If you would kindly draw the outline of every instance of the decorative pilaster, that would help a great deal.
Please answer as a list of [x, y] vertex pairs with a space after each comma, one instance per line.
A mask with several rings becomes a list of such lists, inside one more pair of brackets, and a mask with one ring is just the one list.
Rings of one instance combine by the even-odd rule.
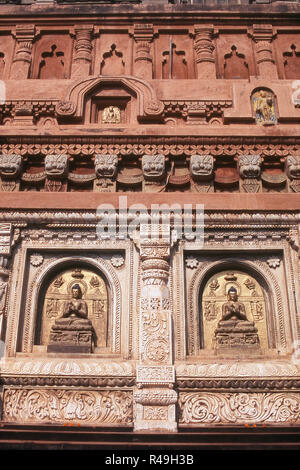
[[199, 79], [212, 79], [216, 78], [216, 74], [215, 59], [213, 54], [215, 47], [213, 43], [213, 32], [214, 30], [213, 25], [195, 25], [195, 36], [194, 47], [196, 54], [197, 75]]
[[3, 328], [3, 318], [6, 314], [7, 297], [9, 276], [10, 272], [9, 267], [8, 269], [9, 260], [13, 243], [13, 226], [9, 223], [1, 223], [0, 226], [0, 337], [2, 340], [3, 334], [2, 330]]
[[135, 430], [160, 430], [177, 431], [175, 408], [177, 400], [177, 394], [173, 389], [175, 377], [172, 348], [172, 320], [170, 302], [170, 295], [168, 285], [170, 249], [170, 234], [148, 233], [144, 232], [141, 226], [140, 252], [141, 260], [141, 279], [142, 285], [140, 307], [140, 363], [137, 367], [137, 381], [138, 389], [134, 394], [136, 406], [136, 413]]
[[273, 57], [272, 42], [274, 35], [273, 29], [271, 25], [253, 25], [253, 32], [252, 37], [255, 42], [256, 61], [258, 68], [259, 76], [270, 79], [277, 79], [278, 77], [277, 69], [275, 61]]
[[134, 37], [136, 44], [135, 56], [134, 63], [134, 75], [141, 78], [146, 79], [153, 79], [153, 68], [151, 52], [151, 48], [150, 44], [153, 39], [154, 31], [152, 24], [134, 24]]
[[79, 78], [83, 76], [87, 76], [91, 73], [92, 51], [92, 36], [94, 29], [93, 25], [78, 25], [74, 27], [76, 40], [75, 45], [75, 56], [72, 65], [71, 78]]
[[35, 26], [33, 25], [21, 24], [23, 25], [17, 25], [15, 30], [14, 35], [16, 39], [16, 46], [15, 53], [14, 57], [12, 61], [12, 65], [10, 75], [10, 79], [14, 79], [18, 80], [27, 79], [29, 76], [32, 58], [32, 47], [35, 36]]

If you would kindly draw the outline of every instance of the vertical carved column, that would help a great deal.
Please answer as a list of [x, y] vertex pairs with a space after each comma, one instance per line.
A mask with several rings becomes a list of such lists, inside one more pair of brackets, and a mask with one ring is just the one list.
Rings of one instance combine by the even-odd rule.
[[213, 25], [195, 25], [195, 35], [194, 48], [196, 52], [197, 75], [199, 79], [203, 79], [216, 78], [216, 74], [215, 59], [213, 53], [215, 48], [213, 42], [213, 32], [214, 30]]
[[92, 35], [94, 29], [92, 25], [78, 25], [74, 27], [76, 40], [75, 47], [75, 56], [73, 60], [72, 67], [71, 78], [77, 78], [89, 75], [91, 70], [92, 54]]
[[35, 25], [29, 25], [25, 24], [23, 25], [17, 25], [14, 34], [17, 42], [14, 56], [11, 69], [10, 76], [11, 79], [25, 79], [29, 77], [30, 70], [32, 58], [32, 49], [33, 41], [35, 37]]
[[144, 238], [141, 234], [140, 246], [142, 286], [140, 308], [140, 363], [137, 367], [137, 382], [138, 388], [134, 394], [136, 406], [136, 415], [135, 430], [160, 430], [177, 431], [175, 408], [177, 400], [177, 394], [173, 389], [175, 378], [172, 349], [172, 323], [170, 303], [170, 295], [168, 286], [170, 247], [170, 236], [160, 237], [158, 233], [152, 238]]
[[152, 79], [153, 75], [153, 68], [151, 52], [151, 48], [150, 44], [153, 39], [154, 31], [152, 24], [134, 24], [134, 37], [136, 44], [136, 48], [134, 62], [134, 75], [141, 78], [146, 79]]
[[274, 35], [272, 25], [253, 25], [253, 33], [252, 37], [255, 42], [256, 62], [257, 62], [259, 75], [262, 77], [272, 79], [277, 79], [278, 77], [277, 69], [275, 61], [273, 57], [272, 46], [272, 40]]

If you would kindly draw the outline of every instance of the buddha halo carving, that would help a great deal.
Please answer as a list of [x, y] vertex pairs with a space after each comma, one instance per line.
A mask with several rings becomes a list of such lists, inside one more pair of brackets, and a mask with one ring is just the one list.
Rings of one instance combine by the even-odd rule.
[[211, 155], [196, 155], [191, 155], [190, 164], [190, 171], [192, 176], [195, 181], [206, 181], [212, 179], [213, 175], [214, 160]]
[[143, 155], [142, 160], [142, 167], [144, 176], [146, 180], [159, 180], [163, 178], [165, 173], [165, 156], [163, 155], [158, 154], [156, 155]]
[[0, 174], [2, 177], [16, 179], [14, 178], [18, 177], [21, 171], [22, 167], [22, 159], [21, 155], [13, 154], [4, 154], [0, 155]]
[[260, 176], [261, 172], [261, 167], [262, 161], [260, 155], [240, 155], [238, 159], [238, 164], [240, 175], [243, 178], [257, 178]]
[[114, 154], [96, 154], [95, 157], [94, 164], [97, 177], [104, 178], [113, 178], [116, 176], [117, 172], [118, 160], [118, 156]]
[[55, 179], [58, 178], [62, 178], [67, 176], [68, 170], [68, 156], [65, 154], [59, 154], [55, 155], [51, 154], [52, 155], [46, 155], [45, 160], [45, 170], [47, 177]]

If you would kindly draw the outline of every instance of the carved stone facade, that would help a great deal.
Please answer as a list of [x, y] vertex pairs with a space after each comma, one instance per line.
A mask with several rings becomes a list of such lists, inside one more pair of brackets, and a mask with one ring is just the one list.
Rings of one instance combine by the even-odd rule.
[[[299, 6], [287, 4], [284, 19], [276, 1], [264, 12], [256, 2], [235, 4], [236, 17], [222, 5], [222, 14], [198, 2], [166, 5], [142, 3], [115, 5], [93, 3], [94, 15], [87, 20], [85, 4], [41, 3], [30, 14], [29, 5], [0, 5], [0, 128], [0, 354], [1, 418], [4, 423], [39, 425], [49, 424], [123, 428], [136, 432], [175, 433], [195, 427], [261, 424], [268, 426], [300, 424], [300, 269], [299, 252], [300, 222], [300, 92], [299, 83], [300, 24], [294, 14]], [[49, 7], [58, 13], [44, 21]], [[252, 19], [259, 16], [259, 25]]]

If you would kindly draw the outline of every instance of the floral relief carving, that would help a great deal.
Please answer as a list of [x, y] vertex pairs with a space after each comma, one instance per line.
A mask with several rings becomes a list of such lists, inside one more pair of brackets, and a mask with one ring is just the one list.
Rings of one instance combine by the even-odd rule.
[[180, 418], [180, 423], [217, 424], [272, 423], [300, 423], [300, 393], [294, 393], [212, 393], [206, 392], [204, 393], [182, 393], [179, 398]]
[[270, 258], [267, 260], [267, 264], [272, 268], [275, 269], [280, 266], [281, 261], [280, 258]]
[[130, 392], [116, 391], [80, 391], [52, 389], [43, 390], [35, 389], [7, 389], [4, 393], [4, 410], [5, 420], [9, 422], [36, 423], [45, 423], [49, 422], [58, 423], [64, 423], [70, 421], [87, 424], [98, 423], [109, 423], [128, 424], [132, 422], [132, 395]]

